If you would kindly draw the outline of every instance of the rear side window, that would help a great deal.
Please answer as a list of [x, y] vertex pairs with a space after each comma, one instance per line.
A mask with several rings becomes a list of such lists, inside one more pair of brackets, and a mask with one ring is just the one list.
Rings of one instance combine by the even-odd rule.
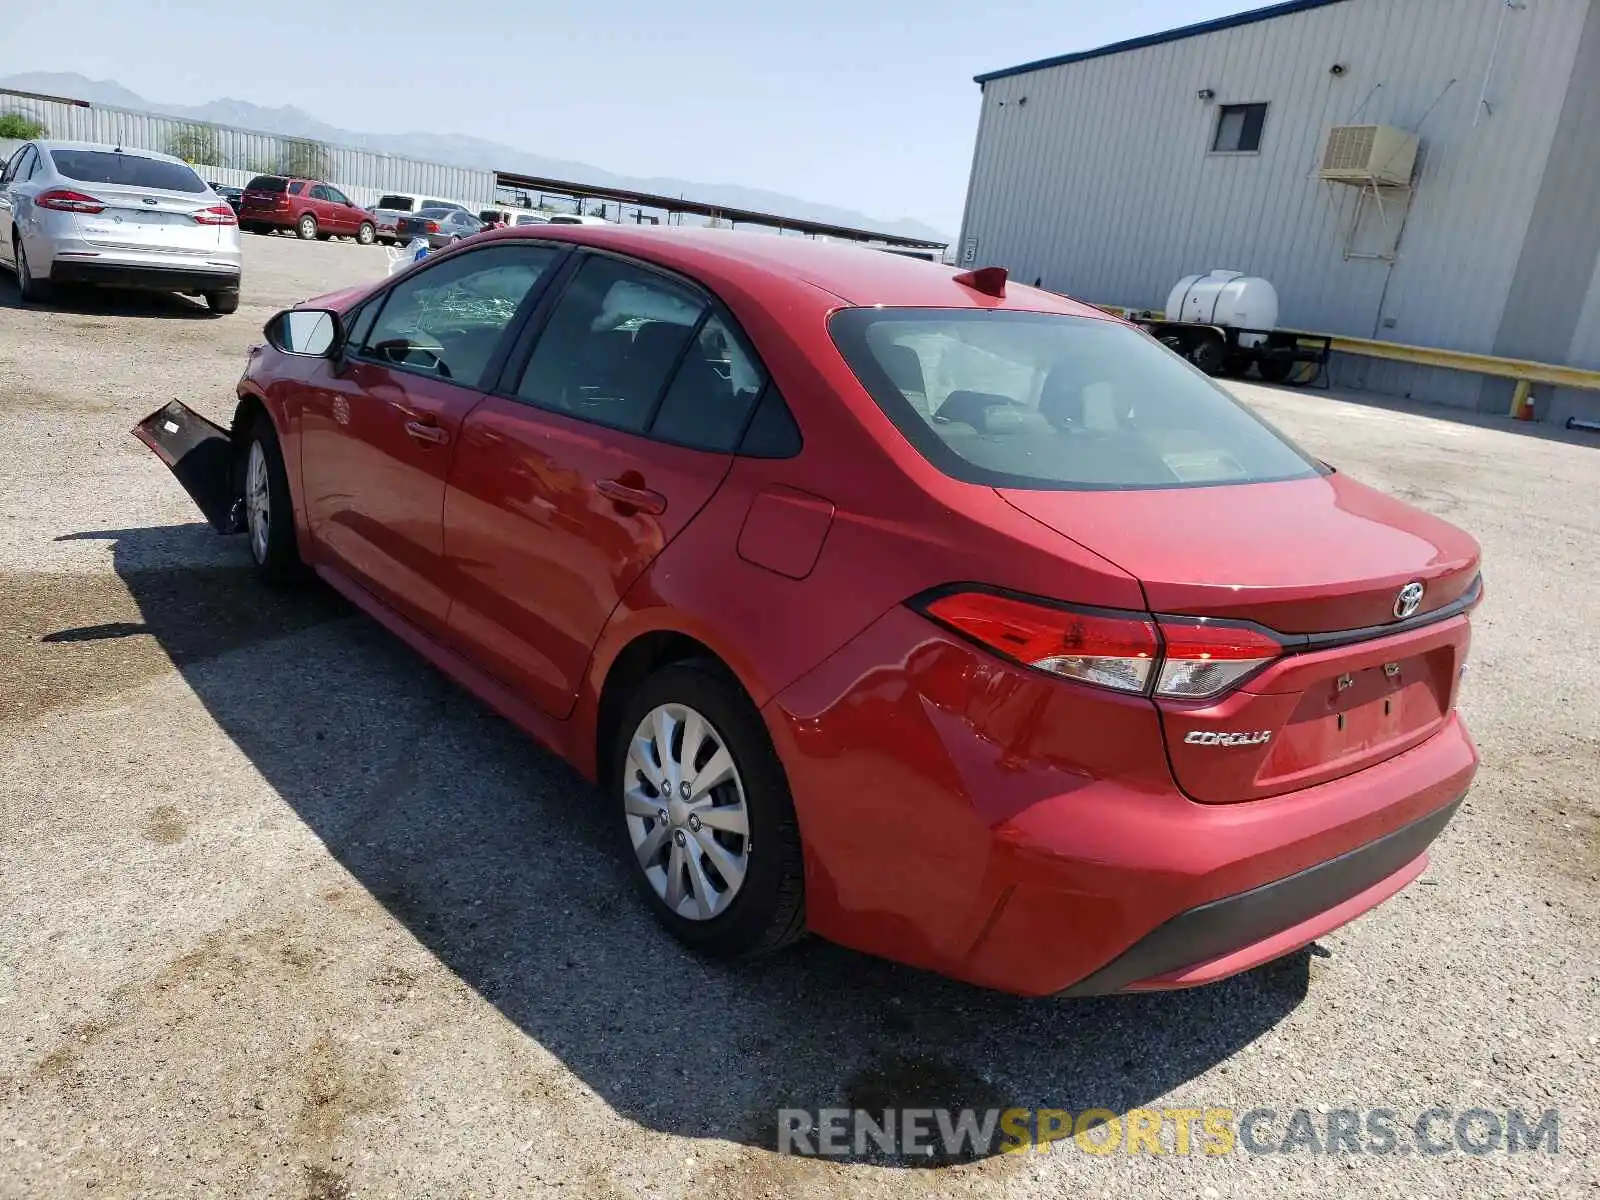
[[412, 197], [400, 195], [386, 195], [380, 197], [375, 207], [381, 209], [404, 212], [410, 212], [414, 209]]
[[1003, 310], [857, 308], [839, 311], [830, 319], [830, 332], [841, 353], [884, 413], [934, 466], [956, 479], [998, 487], [1090, 490], [1163, 488], [1273, 481], [1314, 476], [1324, 469], [1196, 369], [1139, 331], [1109, 320]]
[[289, 182], [283, 177], [261, 175], [251, 179], [244, 190], [251, 191], [278, 193], [285, 193]]
[[752, 354], [746, 351], [720, 317], [714, 316], [707, 320], [684, 356], [649, 429], [652, 436], [703, 450], [729, 452], [735, 448], [766, 382], [765, 374]]
[[207, 192], [207, 184], [186, 164], [106, 151], [68, 150], [57, 149], [49, 152], [56, 169], [64, 177], [84, 183], [147, 188], [198, 194]]
[[538, 340], [517, 391], [518, 398], [534, 405], [633, 432], [643, 432], [670, 376], [687, 349], [707, 303], [698, 293], [669, 279], [606, 257], [590, 257], [569, 282]]

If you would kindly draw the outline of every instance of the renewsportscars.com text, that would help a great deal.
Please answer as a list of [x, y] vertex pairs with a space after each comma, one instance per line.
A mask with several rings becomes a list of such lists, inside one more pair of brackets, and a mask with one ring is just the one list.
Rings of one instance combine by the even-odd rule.
[[1390, 1108], [1320, 1108], [1134, 1108], [1120, 1115], [1109, 1110], [904, 1108], [868, 1111], [837, 1108], [779, 1110], [777, 1147], [779, 1152], [812, 1157], [860, 1157], [875, 1154], [952, 1158], [1060, 1150], [1102, 1155], [1356, 1154], [1409, 1155], [1559, 1153], [1559, 1111], [1428, 1108], [1406, 1114]]

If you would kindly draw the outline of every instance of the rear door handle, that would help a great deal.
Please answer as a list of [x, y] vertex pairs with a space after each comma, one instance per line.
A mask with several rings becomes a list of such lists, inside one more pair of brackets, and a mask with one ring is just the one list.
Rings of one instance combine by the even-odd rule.
[[667, 506], [667, 499], [663, 494], [647, 488], [631, 486], [618, 480], [604, 479], [595, 484], [596, 490], [620, 508], [656, 515], [662, 514]]
[[414, 439], [434, 444], [443, 444], [449, 441], [449, 433], [440, 425], [413, 420], [405, 422], [405, 429], [407, 434]]

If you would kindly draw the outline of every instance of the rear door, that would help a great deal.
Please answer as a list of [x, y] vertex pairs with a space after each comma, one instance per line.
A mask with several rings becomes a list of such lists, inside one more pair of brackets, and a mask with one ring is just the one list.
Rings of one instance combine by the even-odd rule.
[[482, 401], [481, 381], [498, 370], [504, 347], [546, 273], [563, 252], [557, 248], [520, 244], [496, 246], [442, 260], [404, 279], [365, 306], [353, 327], [346, 357], [320, 365], [302, 404], [302, 488], [317, 553], [410, 621], [435, 636], [443, 632], [450, 599], [443, 568], [441, 519], [446, 481], [466, 416]]
[[570, 713], [593, 646], [624, 594], [715, 493], [731, 466], [732, 450], [764, 382], [758, 363], [706, 294], [680, 278], [608, 256], [584, 255], [563, 290], [529, 328], [539, 331], [524, 370], [510, 370], [506, 388], [477, 406], [465, 424], [445, 501], [445, 544], [455, 598], [450, 617], [451, 637], [473, 660], [555, 717]]
[[31, 145], [23, 145], [11, 157], [0, 174], [0, 258], [9, 263], [12, 259], [12, 232], [15, 227], [15, 206], [18, 198], [13, 186], [26, 176], [27, 164], [35, 153]]

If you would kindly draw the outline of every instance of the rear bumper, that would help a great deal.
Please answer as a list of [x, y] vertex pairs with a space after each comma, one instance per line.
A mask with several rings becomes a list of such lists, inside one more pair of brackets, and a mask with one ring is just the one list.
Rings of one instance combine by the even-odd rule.
[[237, 289], [241, 281], [241, 271], [215, 266], [190, 268], [164, 264], [148, 264], [93, 258], [58, 257], [51, 268], [50, 282], [65, 284], [82, 284], [130, 289], [196, 293]]
[[1426, 850], [1470, 785], [1479, 760], [1469, 734], [1454, 711], [1434, 734], [1411, 749], [1339, 779], [1258, 800], [1209, 805], [1187, 799], [1172, 778], [1159, 720], [1151, 702], [1061, 683], [1005, 664], [899, 607], [778, 695], [762, 710], [789, 777], [805, 848], [808, 923], [816, 933], [851, 947], [1009, 992], [1044, 995], [1186, 987], [1219, 979], [1291, 952], [1380, 903], [1423, 870]]
[[1229, 976], [1298, 949], [1382, 902], [1414, 879], [1427, 865], [1426, 849], [1458, 809], [1459, 800], [1367, 844], [1289, 876], [1225, 898], [1190, 908], [1162, 923], [1111, 962], [1063, 992], [1069, 996], [1193, 986]]

